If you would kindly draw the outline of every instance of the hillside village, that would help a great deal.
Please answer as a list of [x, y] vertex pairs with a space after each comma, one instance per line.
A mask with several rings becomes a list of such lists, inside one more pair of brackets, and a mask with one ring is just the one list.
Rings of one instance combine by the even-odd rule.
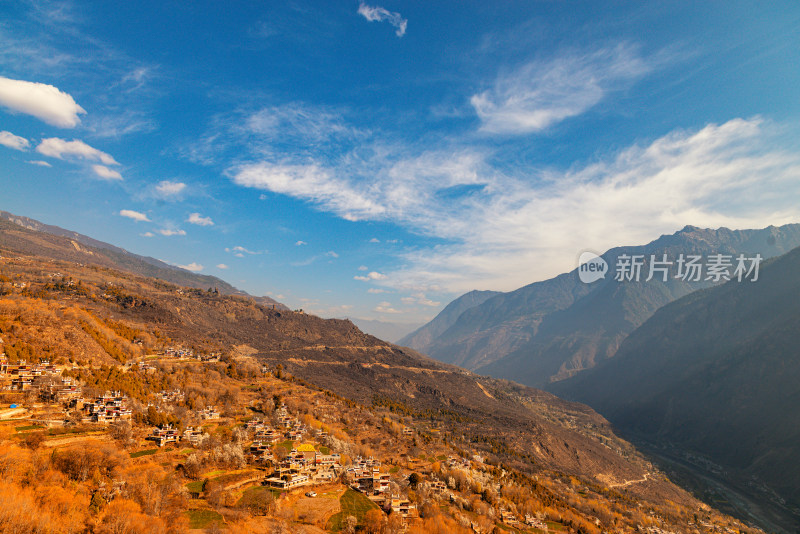
[[[281, 365], [266, 365], [247, 345], [225, 346], [210, 339], [171, 339], [156, 325], [133, 321], [117, 311], [142, 306], [143, 298], [128, 294], [118, 274], [81, 265], [59, 264], [56, 270], [36, 259], [3, 257], [0, 268], [0, 493], [13, 496], [9, 506], [0, 507], [0, 531], [29, 532], [379, 532], [556, 532], [741, 533], [759, 532], [700, 504], [644, 502], [629, 491], [630, 482], [613, 485], [547, 470], [523, 472], [504, 463], [504, 458], [458, 436], [435, 415], [419, 413], [398, 401], [375, 398], [371, 405], [354, 401], [288, 374]], [[183, 288], [181, 298], [205, 294], [202, 290]], [[177, 294], [173, 286], [162, 289]]]
[[[338, 484], [360, 494], [389, 516], [399, 519], [397, 527], [404, 530], [422, 521], [417, 504], [409, 499], [409, 490], [441, 500], [457, 502], [456, 483], [434, 475], [450, 469], [472, 472], [479, 478], [484, 472], [481, 457], [467, 458], [455, 455], [441, 456], [432, 462], [425, 458], [410, 458], [404, 453], [405, 466], [385, 465], [375, 456], [349, 456], [331, 449], [349, 450], [322, 421], [336, 421], [338, 400], [329, 398], [323, 403], [319, 403], [303, 418], [291, 414], [286, 403], [277, 396], [265, 403], [271, 408], [267, 418], [258, 407], [249, 410], [257, 415], [243, 420], [235, 416], [223, 417], [218, 408], [211, 405], [192, 410], [186, 414], [194, 426], [171, 420], [155, 426], [150, 424], [156, 419], [175, 412], [175, 407], [185, 406], [186, 393], [179, 389], [158, 392], [145, 404], [119, 391], [107, 391], [94, 397], [86, 395], [78, 377], [94, 372], [94, 368], [77, 365], [57, 366], [44, 361], [31, 364], [22, 360], [13, 362], [3, 353], [0, 357], [0, 387], [5, 392], [15, 392], [24, 399], [0, 412], [0, 419], [17, 424], [23, 440], [34, 441], [33, 436], [43, 436], [43, 446], [49, 446], [47, 435], [62, 436], [106, 433], [130, 433], [129, 445], [181, 448], [184, 454], [191, 450], [202, 451], [224, 423], [236, 423], [231, 442], [238, 445], [227, 450], [236, 457], [232, 465], [250, 476], [243, 481], [237, 480], [234, 487], [253, 484], [252, 488], [264, 487], [280, 491], [307, 489], [306, 496], [317, 496], [316, 489]], [[208, 357], [194, 357], [192, 351], [168, 348], [160, 353], [118, 368], [127, 373], [160, 373], [163, 365], [190, 360], [210, 362]], [[548, 525], [542, 513], [519, 518], [509, 510], [498, 510], [497, 519], [507, 525], [520, 528], [529, 527], [547, 531]], [[385, 418], [383, 423], [389, 426], [398, 440], [415, 441], [413, 429]], [[185, 488], [192, 499], [201, 500], [209, 481], [205, 479], [202, 484], [188, 483]], [[131, 452], [131, 457], [156, 455], [159, 449], [145, 449]], [[484, 532], [479, 523], [471, 521], [470, 528], [476, 532]], [[270, 377], [269, 370], [262, 368], [261, 373]], [[428, 474], [424, 481], [419, 473]]]

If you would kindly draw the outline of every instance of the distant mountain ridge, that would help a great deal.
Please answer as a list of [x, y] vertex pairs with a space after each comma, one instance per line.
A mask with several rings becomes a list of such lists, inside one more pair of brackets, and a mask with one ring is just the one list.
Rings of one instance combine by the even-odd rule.
[[674, 261], [681, 253], [707, 256], [711, 254], [760, 254], [764, 259], [779, 255], [800, 245], [800, 224], [756, 230], [704, 229], [688, 226], [672, 235], [665, 235], [646, 245], [613, 248], [602, 255], [611, 272], [606, 278], [590, 284], [579, 281], [577, 269], [548, 280], [531, 284], [511, 292], [495, 294], [476, 305], [464, 307], [453, 321], [453, 312], [446, 307], [441, 321], [438, 317], [417, 332], [428, 334], [439, 330], [438, 335], [406, 337], [400, 342], [441, 361], [462, 366], [480, 373], [513, 380], [539, 387], [570, 377], [613, 356], [625, 337], [645, 321], [660, 307], [696, 290], [712, 286], [712, 282], [702, 279], [696, 282], [674, 278], [675, 265], [666, 283], [657, 278], [650, 281], [617, 282], [612, 274], [620, 255], [644, 255], [648, 259], [643, 271], [647, 273], [650, 255], [666, 255]]
[[[669, 450], [694, 451], [723, 466], [740, 486], [774, 503], [794, 510], [794, 529], [800, 529], [800, 363], [800, 247], [763, 265], [758, 282], [732, 282], [690, 294], [661, 308], [622, 343], [615, 357], [587, 372], [554, 385], [551, 389], [557, 394], [589, 404], [625, 432]], [[764, 482], [781, 496], [777, 499], [760, 485]]]
[[[48, 257], [77, 261], [91, 258], [91, 262], [145, 276], [156, 278], [179, 285], [201, 289], [216, 288], [221, 294], [247, 296], [264, 305], [274, 306], [281, 309], [288, 309], [285, 305], [266, 296], [255, 297], [214, 276], [197, 274], [154, 258], [138, 255], [121, 248], [72, 231], [4, 211], [0, 211], [0, 253], [5, 249], [15, 250]], [[51, 236], [59, 239], [42, 239], [41, 235], [33, 240], [28, 236], [15, 236], [13, 231], [19, 228]]]
[[421, 347], [427, 345], [453, 325], [464, 311], [481, 304], [490, 298], [502, 293], [493, 291], [483, 291], [475, 290], [467, 293], [456, 299], [450, 303], [431, 321], [401, 339], [398, 344], [411, 347]]

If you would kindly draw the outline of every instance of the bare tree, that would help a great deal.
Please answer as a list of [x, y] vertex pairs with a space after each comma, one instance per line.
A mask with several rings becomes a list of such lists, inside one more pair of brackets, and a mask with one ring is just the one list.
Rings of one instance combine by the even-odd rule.
[[346, 534], [355, 534], [356, 528], [358, 522], [355, 516], [349, 515], [344, 519], [342, 527], [342, 531]]

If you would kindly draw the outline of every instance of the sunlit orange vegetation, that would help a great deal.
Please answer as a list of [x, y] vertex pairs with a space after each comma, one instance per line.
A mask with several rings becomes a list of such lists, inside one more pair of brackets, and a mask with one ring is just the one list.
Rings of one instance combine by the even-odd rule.
[[467, 534], [473, 532], [471, 528], [460, 525], [454, 520], [443, 515], [437, 515], [436, 517], [425, 519], [419, 524], [413, 526], [408, 529], [409, 534]]
[[[141, 355], [141, 348], [130, 343], [127, 338], [135, 329], [123, 329], [116, 323], [104, 321], [83, 308], [72, 306], [65, 306], [57, 301], [50, 301], [20, 296], [8, 296], [0, 299], [0, 329], [4, 342], [4, 350], [12, 362], [22, 359], [29, 361], [44, 359], [57, 363], [69, 361], [120, 362]], [[152, 338], [142, 332], [141, 337], [146, 341]]]
[[77, 446], [56, 451], [44, 450], [30, 450], [14, 445], [6, 444], [0, 445], [0, 494], [2, 498], [0, 509], [0, 532], [24, 534], [29, 533], [68, 533], [89, 531], [113, 533], [134, 532], [163, 533], [184, 531], [188, 524], [181, 513], [186, 504], [179, 484], [171, 473], [158, 464], [130, 460], [129, 456], [112, 444], [85, 442]]

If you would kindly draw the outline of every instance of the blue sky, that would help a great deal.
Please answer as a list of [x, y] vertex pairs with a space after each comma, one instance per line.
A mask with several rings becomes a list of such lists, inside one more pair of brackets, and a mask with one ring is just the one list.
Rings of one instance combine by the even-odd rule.
[[321, 315], [418, 322], [431, 318], [451, 299], [470, 289], [509, 290], [574, 268], [580, 251], [646, 242], [687, 225], [741, 228], [800, 222], [800, 148], [798, 142], [800, 66], [800, 5], [795, 2], [366, 2], [48, 2], [4, 0], [0, 4], [0, 208], [68, 228], [168, 262], [222, 278], [256, 295], [265, 294]]

